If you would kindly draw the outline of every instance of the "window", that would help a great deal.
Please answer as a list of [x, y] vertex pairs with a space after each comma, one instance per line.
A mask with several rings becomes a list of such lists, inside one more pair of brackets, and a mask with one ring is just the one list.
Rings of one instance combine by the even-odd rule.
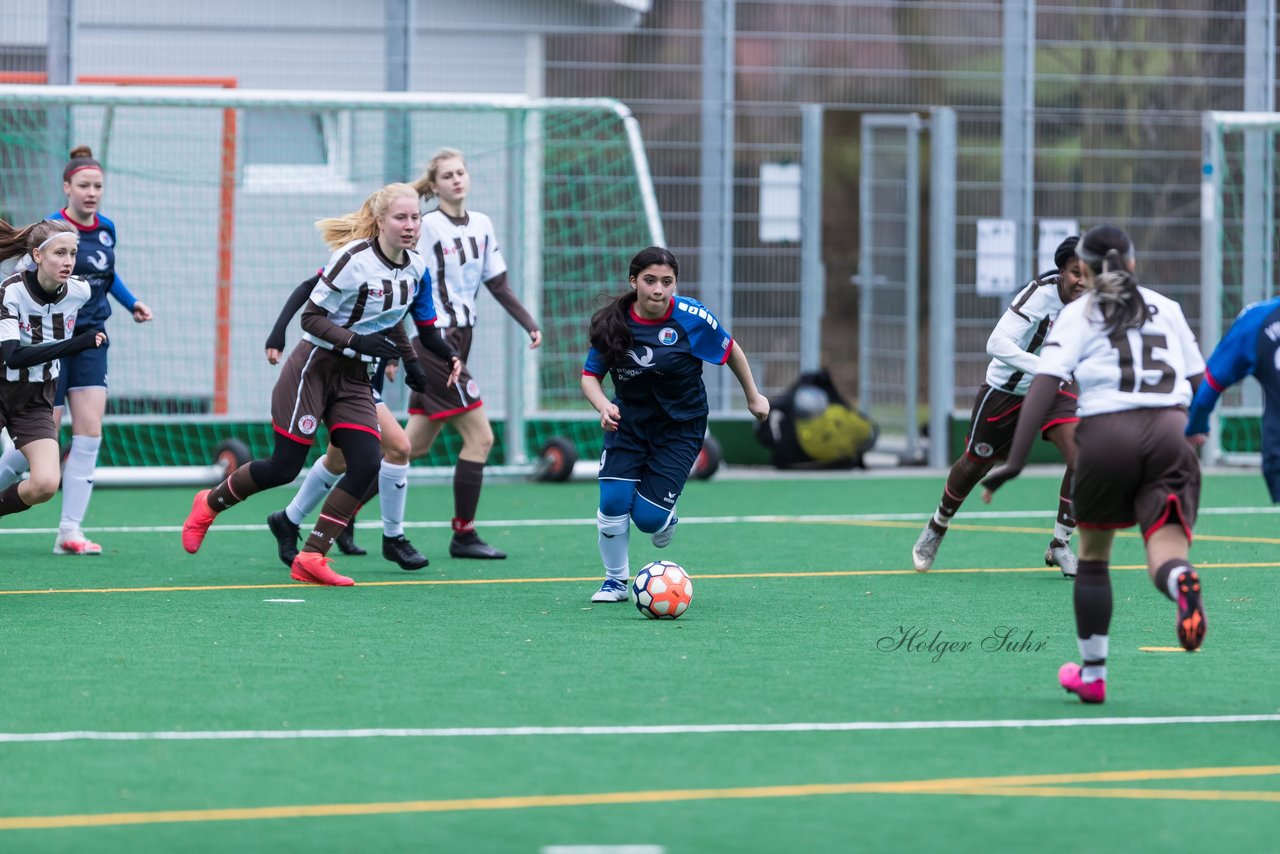
[[350, 180], [351, 117], [349, 112], [314, 111], [281, 109], [247, 109], [242, 112], [241, 151], [243, 166], [243, 187], [246, 192], [279, 193], [350, 193], [354, 188]]

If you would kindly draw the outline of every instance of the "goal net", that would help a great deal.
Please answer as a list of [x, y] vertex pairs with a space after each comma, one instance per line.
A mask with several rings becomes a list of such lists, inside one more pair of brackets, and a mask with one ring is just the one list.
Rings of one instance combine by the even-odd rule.
[[[1276, 235], [1277, 167], [1280, 162], [1280, 113], [1206, 112], [1203, 119], [1203, 150], [1201, 206], [1201, 253], [1202, 275], [1200, 343], [1207, 357], [1244, 307], [1276, 294], [1276, 253], [1280, 245]], [[1215, 412], [1206, 454], [1210, 461], [1256, 465], [1261, 464], [1261, 392], [1256, 382], [1248, 380], [1225, 392]]]
[[[447, 147], [463, 150], [474, 182], [467, 206], [493, 217], [514, 289], [542, 325], [545, 345], [530, 351], [527, 337], [483, 287], [469, 368], [479, 384], [501, 445], [494, 459], [521, 465], [550, 434], [568, 435], [587, 455], [599, 449], [599, 430], [578, 392], [589, 315], [600, 305], [599, 296], [621, 291], [630, 257], [641, 247], [665, 242], [637, 123], [623, 104], [607, 99], [535, 99], [507, 96], [250, 90], [182, 87], [0, 85], [0, 217], [24, 225], [63, 207], [61, 171], [71, 147], [87, 143], [105, 170], [102, 212], [118, 226], [117, 271], [132, 292], [154, 311], [155, 321], [136, 325], [118, 304], [112, 307], [108, 418], [104, 430], [103, 465], [163, 466], [208, 464], [223, 439], [240, 438], [257, 455], [270, 447], [269, 400], [278, 371], [264, 357], [264, 340], [288, 294], [330, 255], [313, 225], [317, 219], [353, 211], [380, 185], [415, 179], [436, 149]], [[401, 413], [407, 394], [401, 382], [388, 385], [387, 402]], [[457, 441], [439, 441], [428, 464], [450, 461]], [[287, 345], [300, 340], [296, 318]]]

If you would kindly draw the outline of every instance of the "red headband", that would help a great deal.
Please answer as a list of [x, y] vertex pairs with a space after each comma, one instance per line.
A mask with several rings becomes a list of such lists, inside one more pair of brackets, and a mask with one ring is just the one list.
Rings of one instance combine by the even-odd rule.
[[96, 161], [88, 161], [76, 166], [69, 165], [68, 169], [64, 171], [64, 182], [69, 180], [75, 173], [88, 169], [96, 169], [102, 171], [100, 164]]

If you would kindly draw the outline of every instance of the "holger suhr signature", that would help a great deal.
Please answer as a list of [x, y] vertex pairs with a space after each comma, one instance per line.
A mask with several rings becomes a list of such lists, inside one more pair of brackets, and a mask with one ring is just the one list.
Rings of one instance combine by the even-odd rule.
[[1039, 652], [1046, 647], [1048, 639], [1034, 639], [1034, 629], [1023, 630], [1015, 626], [998, 626], [979, 641], [947, 639], [942, 631], [918, 626], [898, 626], [893, 632], [877, 640], [876, 648], [882, 652], [928, 653], [934, 663], [939, 662], [947, 653], [962, 653], [976, 649], [989, 653], [1007, 652], [1012, 653]]

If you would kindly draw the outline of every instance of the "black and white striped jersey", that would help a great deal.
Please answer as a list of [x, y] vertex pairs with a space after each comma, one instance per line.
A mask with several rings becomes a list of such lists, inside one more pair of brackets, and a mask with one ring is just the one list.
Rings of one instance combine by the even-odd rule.
[[[384, 332], [401, 323], [422, 282], [426, 269], [423, 257], [413, 250], [406, 250], [403, 262], [398, 265], [392, 263], [381, 250], [375, 238], [356, 240], [335, 251], [322, 271], [310, 297], [310, 301], [326, 311], [333, 322], [361, 334]], [[324, 349], [334, 349], [332, 344], [305, 332], [303, 339]], [[366, 362], [370, 357], [360, 356]]]
[[1024, 397], [1039, 365], [1038, 352], [1046, 339], [1054, 321], [1064, 306], [1059, 290], [1060, 274], [1055, 270], [1041, 274], [1025, 286], [1002, 316], [987, 341], [987, 354], [993, 357], [987, 369], [985, 380], [987, 386]]
[[438, 209], [423, 216], [418, 248], [426, 260], [431, 277], [438, 328], [474, 326], [476, 321], [476, 299], [480, 286], [507, 271], [507, 265], [498, 247], [496, 234], [491, 219], [483, 213], [469, 211], [461, 218], [453, 218]]
[[[36, 269], [29, 268], [12, 274], [0, 282], [0, 341], [16, 340], [23, 345], [35, 345], [68, 339], [73, 335], [79, 310], [91, 296], [91, 286], [83, 279], [73, 276], [54, 293], [48, 293], [38, 284]], [[19, 369], [5, 367], [4, 376], [9, 382], [42, 382], [58, 378], [61, 360], [55, 359], [47, 363]]]

